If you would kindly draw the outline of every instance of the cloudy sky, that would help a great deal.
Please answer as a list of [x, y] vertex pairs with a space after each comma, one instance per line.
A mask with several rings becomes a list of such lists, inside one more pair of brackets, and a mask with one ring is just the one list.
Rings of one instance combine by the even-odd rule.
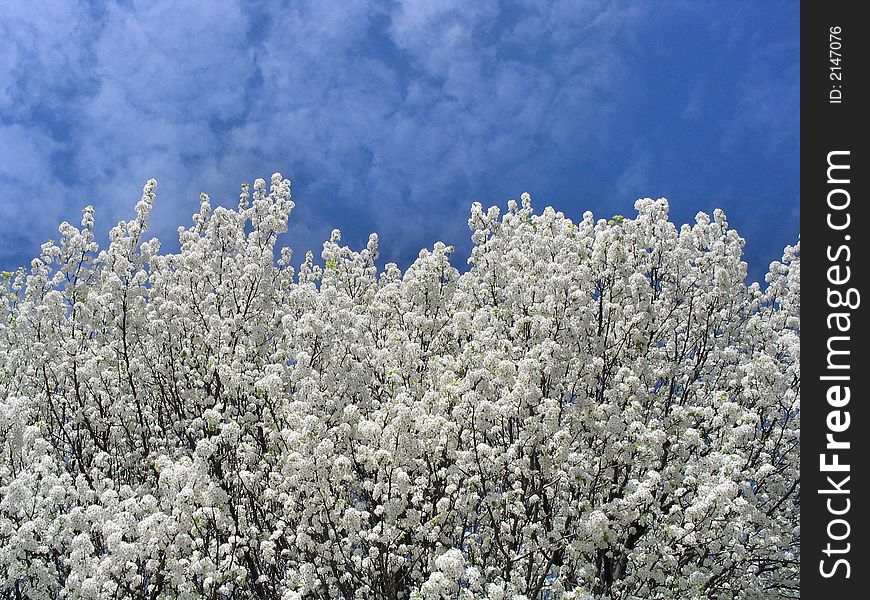
[[538, 209], [551, 205], [577, 220], [586, 209], [605, 219], [618, 212], [630, 217], [636, 197], [668, 197], [676, 222], [691, 222], [696, 212], [722, 207], [746, 240], [752, 279], [757, 279], [799, 232], [799, 2], [754, 1], [488, 0], [299, 1], [257, 0], [127, 0], [119, 2], [38, 0], [2, 3], [0, 29], [0, 269], [27, 265], [63, 220], [78, 222], [82, 207], [93, 203], [100, 233], [130, 214], [147, 178], [158, 179], [158, 197], [151, 231], [172, 251], [178, 225], [187, 225], [203, 190], [217, 203], [235, 204], [240, 184], [278, 171], [292, 179], [296, 207], [287, 241], [300, 260], [306, 249], [317, 250], [335, 226], [352, 246], [362, 246], [371, 230], [381, 235], [383, 259], [406, 267], [421, 248], [440, 240], [456, 246], [459, 267], [471, 248], [466, 221], [471, 201], [501, 205], [529, 190]]

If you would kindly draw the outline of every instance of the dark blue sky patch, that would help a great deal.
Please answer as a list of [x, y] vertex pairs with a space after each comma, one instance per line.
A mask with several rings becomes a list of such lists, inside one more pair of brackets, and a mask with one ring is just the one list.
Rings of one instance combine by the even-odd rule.
[[7, 270], [29, 262], [62, 219], [77, 223], [82, 206], [93, 204], [101, 237], [118, 219], [129, 218], [146, 179], [156, 177], [160, 185], [151, 227], [167, 251], [177, 250], [176, 227], [188, 224], [203, 190], [218, 204], [235, 206], [240, 183], [278, 171], [292, 179], [296, 207], [286, 239], [300, 261], [308, 248], [317, 254], [332, 228], [341, 228], [345, 242], [361, 248], [372, 230], [381, 237], [382, 259], [406, 268], [422, 248], [440, 240], [457, 247], [454, 263], [462, 268], [469, 251], [468, 210], [472, 201], [500, 205], [528, 190], [538, 211], [550, 204], [576, 221], [589, 209], [601, 218], [631, 214], [637, 197], [669, 197], [675, 222], [693, 222], [695, 213], [721, 207], [745, 239], [751, 279], [758, 280], [799, 232], [799, 6], [797, 2], [661, 3], [597, 0], [580, 4], [546, 1], [416, 2], [401, 0], [379, 8], [364, 0], [331, 3], [223, 0], [179, 6], [168, 0], [130, 0], [121, 4], [65, 3], [52, 13], [18, 2], [0, 16], [0, 32], [8, 42], [0, 57], [0, 265]]

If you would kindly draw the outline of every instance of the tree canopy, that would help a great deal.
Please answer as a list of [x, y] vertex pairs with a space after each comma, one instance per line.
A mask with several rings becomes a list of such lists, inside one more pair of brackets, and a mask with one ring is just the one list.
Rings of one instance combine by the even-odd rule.
[[64, 222], [29, 270], [7, 275], [0, 352], [0, 598], [259, 598], [263, 599], [366, 598], [764, 599], [799, 596], [799, 244], [771, 266], [766, 286], [745, 283], [744, 242], [719, 210], [680, 227], [669, 221], [667, 200], [638, 199], [635, 216], [572, 221], [550, 207], [537, 215], [527, 194], [502, 211], [473, 204], [468, 224], [475, 244], [465, 273], [450, 264], [451, 247], [436, 243], [403, 272], [393, 263], [378, 272], [378, 236], [352, 251], [334, 230], [317, 262], [310, 252], [296, 270], [289, 251], [275, 249], [293, 208], [289, 182], [277, 174], [243, 189], [237, 209], [215, 208], [204, 194], [192, 226], [179, 229], [180, 252], [161, 254], [159, 241], [145, 237], [157, 185], [147, 183], [133, 219], [113, 227], [107, 249], [97, 248], [92, 208], [85, 209], [80, 228]]

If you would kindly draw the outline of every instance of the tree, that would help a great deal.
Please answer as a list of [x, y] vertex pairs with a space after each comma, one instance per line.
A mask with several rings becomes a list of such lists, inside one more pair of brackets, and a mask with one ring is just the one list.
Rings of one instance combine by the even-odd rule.
[[90, 206], [79, 228], [62, 223], [59, 243], [48, 242], [29, 270], [7, 276], [6, 309], [0, 334], [0, 598], [489, 598], [797, 598], [799, 555], [799, 247], [787, 247], [783, 261], [772, 263], [766, 289], [744, 283], [743, 242], [719, 210], [679, 229], [669, 221], [667, 200], [638, 200], [636, 217], [595, 221], [589, 212], [576, 224], [550, 207], [535, 215], [527, 193], [504, 213], [474, 204], [469, 221], [475, 246], [464, 274], [449, 264], [450, 247], [437, 243], [403, 273], [392, 263], [377, 273], [378, 237], [358, 252], [342, 245], [337, 229], [323, 247], [321, 267], [309, 252], [296, 273], [288, 250], [274, 251], [292, 209], [289, 182], [277, 174], [242, 191], [237, 211], [212, 206], [204, 194], [192, 227], [180, 230], [180, 253], [161, 253], [158, 241], [144, 239], [157, 182], [147, 183], [134, 219], [112, 228], [108, 249], [97, 249]]

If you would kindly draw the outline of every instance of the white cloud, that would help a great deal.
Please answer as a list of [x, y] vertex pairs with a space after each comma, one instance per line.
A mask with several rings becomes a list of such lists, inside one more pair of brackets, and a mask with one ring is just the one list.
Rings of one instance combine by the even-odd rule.
[[16, 254], [22, 243], [38, 250], [40, 244], [50, 237], [55, 237], [54, 233], [63, 213], [64, 197], [69, 191], [64, 185], [58, 182], [51, 172], [52, 154], [57, 148], [57, 143], [44, 133], [31, 130], [20, 125], [0, 125], [0, 180], [4, 197], [0, 205], [0, 253]]
[[[316, 245], [332, 226], [365, 222], [380, 231], [388, 230], [396, 256], [438, 236], [454, 242], [466, 238], [465, 213], [471, 200], [504, 200], [455, 196], [458, 190], [516, 168], [546, 145], [567, 149], [581, 140], [606, 140], [614, 99], [627, 74], [617, 43], [627, 39], [644, 12], [627, 2], [525, 2], [506, 6], [517, 18], [499, 12], [504, 6], [492, 0], [468, 4], [457, 0], [398, 1], [389, 8], [365, 0], [336, 3], [268, 1], [254, 5], [240, 1], [202, 2], [181, 6], [167, 0], [133, 0], [92, 15], [85, 5], [65, 4], [3, 19], [3, 27], [23, 32], [0, 59], [4, 71], [17, 74], [0, 98], [54, 97], [68, 133], [45, 132], [39, 118], [21, 126], [31, 143], [66, 151], [78, 176], [74, 187], [49, 184], [61, 192], [57, 211], [73, 219], [82, 204], [94, 202], [103, 227], [127, 215], [145, 180], [156, 176], [160, 185], [153, 226], [158, 236], [173, 239], [176, 226], [185, 223], [201, 190], [231, 202], [242, 178], [266, 177], [274, 170], [303, 177], [307, 187], [294, 190], [313, 204], [301, 213], [318, 221], [316, 225], [296, 223], [290, 229], [301, 237], [297, 250]], [[0, 179], [0, 196], [9, 196], [14, 179], [50, 172], [51, 153], [32, 151], [30, 163], [20, 163]], [[35, 224], [49, 218], [40, 210], [21, 218]]]

